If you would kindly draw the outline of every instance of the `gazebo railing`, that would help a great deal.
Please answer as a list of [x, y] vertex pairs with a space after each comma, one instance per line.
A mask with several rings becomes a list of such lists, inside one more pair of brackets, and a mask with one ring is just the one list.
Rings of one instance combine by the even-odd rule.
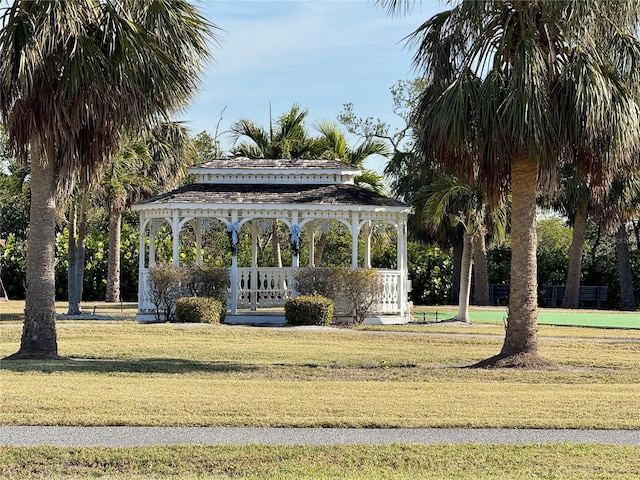
[[256, 269], [245, 267], [237, 269], [237, 283], [238, 307], [243, 308], [250, 307], [254, 301], [257, 307], [266, 307], [283, 306], [287, 299], [291, 298], [293, 295], [292, 289], [294, 277], [294, 269], [290, 267], [259, 267]]
[[[294, 269], [290, 267], [279, 268], [275, 267], [260, 267], [256, 269], [244, 267], [238, 269], [237, 283], [238, 307], [243, 308], [251, 308], [253, 301], [257, 307], [276, 307], [283, 306], [287, 299], [292, 298], [293, 294], [292, 288], [294, 279]], [[383, 285], [382, 292], [375, 300], [372, 311], [377, 314], [393, 314], [402, 313], [401, 303], [402, 296], [407, 294], [407, 290], [402, 288], [405, 279], [402, 271], [392, 270], [378, 270]], [[149, 294], [148, 281], [148, 269], [140, 271], [140, 280], [145, 285], [143, 298], [139, 299], [139, 311], [155, 310]], [[255, 271], [255, 282], [251, 279]]]

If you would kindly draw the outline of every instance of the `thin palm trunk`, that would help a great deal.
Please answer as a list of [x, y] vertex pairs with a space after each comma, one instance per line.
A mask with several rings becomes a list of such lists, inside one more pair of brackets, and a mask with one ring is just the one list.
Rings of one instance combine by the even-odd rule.
[[488, 272], [485, 237], [485, 228], [481, 227], [478, 233], [473, 238], [473, 258], [474, 266], [473, 266], [475, 278], [474, 285], [474, 300], [476, 305], [485, 306], [489, 304], [489, 291]]
[[471, 282], [472, 270], [472, 258], [473, 248], [472, 239], [465, 230], [463, 237], [463, 249], [461, 265], [460, 284], [460, 288], [458, 300], [458, 309], [456, 317], [456, 320], [468, 323], [470, 323], [469, 312], [469, 306]]
[[81, 313], [81, 305], [83, 289], [85, 258], [85, 245], [87, 230], [87, 197], [86, 193], [80, 194], [79, 206], [73, 203], [70, 210], [69, 239], [68, 266], [68, 315], [77, 315]]
[[282, 268], [282, 260], [280, 242], [280, 238], [278, 226], [278, 222], [274, 219], [272, 229], [272, 250], [273, 266], [275, 267]]
[[452, 277], [450, 299], [451, 304], [455, 304], [455, 303], [459, 297], [461, 280], [461, 269], [463, 250], [463, 241], [456, 241], [453, 247]]
[[322, 232], [315, 246], [314, 255], [314, 265], [317, 267], [321, 267], [323, 254], [327, 240], [327, 232]]
[[561, 308], [578, 308], [579, 304], [579, 291], [581, 275], [583, 249], [585, 240], [585, 234], [587, 222], [587, 210], [588, 206], [587, 202], [583, 202], [576, 211], [573, 228], [572, 237], [572, 241], [569, 253], [569, 261], [567, 275], [565, 295]]
[[58, 352], [55, 322], [55, 277], [54, 273], [55, 255], [55, 228], [56, 208], [55, 204], [56, 174], [55, 164], [51, 158], [43, 164], [32, 155], [31, 170], [31, 185], [38, 187], [31, 189], [30, 224], [26, 264], [27, 282], [25, 315], [20, 350], [8, 358], [50, 358], [57, 357]]
[[108, 258], [107, 283], [105, 297], [105, 302], [120, 302], [120, 271], [121, 265], [120, 260], [121, 238], [121, 232], [122, 210], [115, 201], [111, 201], [109, 205], [109, 235]]
[[75, 201], [71, 201], [69, 209], [68, 242], [67, 275], [68, 315], [75, 315], [80, 313], [79, 306], [75, 303], [77, 283], [76, 278], [76, 274], [78, 259], [77, 242], [76, 244], [77, 210], [77, 206]]
[[621, 224], [616, 233], [616, 253], [619, 273], [620, 293], [620, 309], [624, 311], [633, 311], [637, 310], [637, 305], [634, 294], [633, 274], [631, 266], [627, 230], [625, 224]]
[[537, 273], [536, 250], [537, 243], [536, 226], [536, 215], [537, 177], [538, 167], [536, 162], [527, 158], [518, 158], [511, 163], [512, 204], [511, 222], [512, 226], [511, 241], [512, 252], [511, 267], [509, 310], [504, 344], [501, 353], [502, 357], [525, 353], [537, 353]]

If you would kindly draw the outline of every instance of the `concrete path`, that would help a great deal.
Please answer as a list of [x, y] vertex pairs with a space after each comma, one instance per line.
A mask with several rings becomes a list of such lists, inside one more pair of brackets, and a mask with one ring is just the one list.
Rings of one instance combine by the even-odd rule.
[[27, 446], [45, 445], [71, 447], [99, 446], [120, 447], [184, 444], [217, 445], [239, 445], [254, 444], [289, 445], [367, 444], [380, 445], [395, 443], [440, 444], [537, 444], [560, 443], [594, 443], [616, 445], [640, 445], [640, 430], [579, 430], [545, 429], [373, 429], [258, 428], [155, 427], [48, 427], [26, 426], [0, 426], [0, 445]]

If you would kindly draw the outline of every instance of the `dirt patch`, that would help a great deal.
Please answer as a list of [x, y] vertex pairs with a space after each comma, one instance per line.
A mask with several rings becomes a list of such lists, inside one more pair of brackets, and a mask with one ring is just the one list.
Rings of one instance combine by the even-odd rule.
[[532, 352], [519, 353], [507, 355], [501, 354], [495, 356], [477, 363], [468, 368], [485, 368], [489, 369], [504, 368], [510, 368], [536, 370], [560, 370], [561, 366], [555, 362]]

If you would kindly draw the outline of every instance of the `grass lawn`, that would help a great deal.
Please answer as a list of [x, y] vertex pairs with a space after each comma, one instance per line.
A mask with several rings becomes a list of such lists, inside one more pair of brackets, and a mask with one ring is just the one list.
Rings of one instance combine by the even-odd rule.
[[102, 448], [70, 449], [44, 447], [36, 448], [0, 448], [0, 474], [1, 478], [80, 479], [91, 478], [126, 479], [157, 478], [186, 479], [337, 479], [386, 480], [403, 479], [465, 479], [484, 480], [507, 479], [529, 480], [534, 479], [609, 479], [614, 480], [637, 479], [640, 471], [640, 448], [596, 445], [561, 445], [544, 446], [464, 445], [425, 446], [420, 445], [287, 447], [267, 446], [188, 446], [110, 449]]
[[[70, 359], [52, 362], [18, 361], [0, 363], [0, 423], [30, 425], [168, 425], [236, 426], [437, 427], [640, 428], [640, 347], [638, 331], [540, 326], [540, 353], [564, 365], [560, 371], [497, 371], [460, 368], [497, 353], [502, 343], [503, 325], [495, 323], [468, 326], [436, 325], [376, 327], [384, 331], [372, 333], [348, 329], [251, 328], [214, 325], [139, 324], [131, 321], [58, 321], [59, 351]], [[232, 447], [166, 447], [121, 449], [0, 447], [0, 478], [284, 478], [586, 478], [639, 478], [640, 448], [595, 445], [499, 446], [462, 445], [450, 446], [389, 445], [385, 446], [282, 447], [264, 446]], [[0, 324], [0, 358], [14, 352], [18, 347], [22, 325], [14, 319]], [[419, 332], [442, 332], [448, 335], [423, 335]]]

